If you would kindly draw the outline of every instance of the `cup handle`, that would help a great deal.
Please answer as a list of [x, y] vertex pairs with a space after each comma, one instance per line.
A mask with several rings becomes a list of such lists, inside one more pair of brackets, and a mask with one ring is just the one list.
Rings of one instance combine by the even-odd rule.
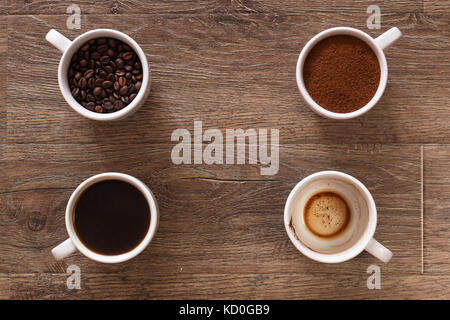
[[379, 36], [374, 40], [377, 45], [383, 50], [387, 49], [390, 46], [396, 42], [402, 35], [401, 31], [396, 27], [393, 27]]
[[51, 250], [53, 257], [57, 260], [62, 260], [76, 251], [76, 248], [73, 243], [71, 239], [69, 238], [60, 244]]
[[63, 35], [54, 29], [51, 29], [47, 34], [45, 38], [45, 39], [58, 49], [59, 49], [63, 54], [68, 47], [69, 47], [72, 42], [72, 41], [67, 38]]
[[392, 252], [377, 241], [376, 241], [373, 237], [369, 242], [365, 249], [366, 250], [374, 256], [379, 259], [385, 263], [388, 263], [392, 257]]

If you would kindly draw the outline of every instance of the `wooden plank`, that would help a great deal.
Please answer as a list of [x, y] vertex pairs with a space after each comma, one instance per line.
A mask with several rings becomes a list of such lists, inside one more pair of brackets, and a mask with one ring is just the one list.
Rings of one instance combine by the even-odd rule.
[[[113, 140], [119, 142], [139, 141], [149, 143], [168, 143], [173, 130], [180, 128], [192, 128], [194, 119], [205, 120], [205, 128], [280, 128], [280, 142], [285, 143], [432, 143], [436, 141], [448, 143], [450, 138], [449, 115], [447, 108], [449, 88], [435, 83], [447, 83], [450, 77], [447, 71], [449, 63], [449, 38], [448, 15], [391, 14], [386, 17], [384, 27], [397, 25], [405, 34], [399, 43], [387, 51], [390, 79], [384, 96], [376, 107], [363, 117], [348, 121], [331, 121], [315, 115], [303, 101], [295, 84], [295, 65], [301, 47], [316, 33], [326, 28], [343, 24], [365, 29], [364, 14], [346, 13], [327, 14], [314, 12], [304, 16], [281, 16], [276, 19], [270, 19], [263, 15], [244, 16], [205, 15], [196, 17], [176, 16], [157, 17], [149, 16], [123, 16], [121, 20], [110, 16], [87, 15], [82, 30], [66, 32], [64, 16], [9, 16], [10, 55], [8, 61], [9, 78], [8, 87], [8, 141], [15, 143], [95, 143]], [[109, 124], [88, 121], [69, 108], [60, 94], [56, 78], [59, 53], [43, 39], [49, 28], [57, 28], [71, 38], [82, 32], [98, 27], [112, 27], [128, 33], [140, 43], [148, 55], [152, 72], [153, 84], [151, 95], [141, 110], [130, 118], [119, 123]], [[381, 32], [369, 32], [375, 35]]]
[[450, 11], [450, 0], [425, 0], [424, 3], [424, 12], [427, 13], [449, 13]]
[[[6, 99], [7, 77], [5, 74], [2, 76], [0, 76], [0, 144], [5, 143], [6, 141], [6, 118], [7, 114]], [[8, 38], [7, 33], [7, 16], [0, 16], [0, 67], [3, 71], [7, 69], [7, 49], [8, 47], [7, 42]]]
[[[420, 274], [420, 150], [418, 146], [406, 145], [379, 145], [375, 146], [353, 145], [283, 145], [280, 150], [280, 169], [276, 176], [261, 176], [258, 165], [173, 165], [170, 158], [171, 145], [136, 144], [62, 145], [8, 145], [6, 149], [6, 181], [1, 192], [6, 204], [6, 209], [0, 223], [0, 273], [64, 272], [67, 265], [75, 263], [88, 273], [127, 273], [145, 277], [151, 272], [162, 276], [179, 272], [192, 274], [205, 273], [249, 274], [256, 273], [297, 273], [324, 274], [335, 273], [352, 274], [364, 272], [370, 264], [383, 264], [365, 252], [352, 261], [333, 266], [317, 263], [301, 255], [289, 241], [283, 225], [283, 210], [289, 192], [301, 178], [317, 171], [334, 169], [349, 173], [362, 181], [373, 194], [379, 211], [376, 238], [392, 250], [395, 256], [390, 263], [381, 267], [389, 274]], [[77, 254], [57, 264], [50, 255], [50, 250], [67, 237], [64, 221], [65, 206], [73, 189], [87, 177], [106, 171], [124, 172], [138, 177], [151, 188], [159, 202], [161, 214], [160, 226], [156, 237], [147, 250], [137, 258], [120, 265], [105, 265], [92, 262]]]
[[450, 155], [450, 145], [435, 145], [433, 146], [424, 146], [424, 250], [424, 269], [425, 273], [434, 275], [441, 274], [450, 275], [450, 248], [449, 244], [450, 232], [450, 165], [449, 161]]
[[68, 275], [60, 274], [20, 274], [8, 275], [0, 274], [0, 289], [4, 286], [6, 290], [0, 290], [0, 299], [6, 299], [164, 299], [449, 299], [450, 278], [443, 276], [431, 276], [385, 275], [381, 272], [381, 290], [368, 290], [366, 284], [368, 274], [362, 269], [357, 275], [347, 275], [337, 272], [324, 276], [305, 274], [248, 274], [244, 275], [226, 274], [200, 274], [192, 275], [181, 272], [172, 274], [166, 277], [150, 274], [145, 278], [129, 273], [88, 274], [81, 272], [81, 290], [68, 290], [66, 284]]
[[[82, 11], [81, 30], [66, 30], [67, 1], [9, 1], [0, 3], [0, 64], [7, 72], [0, 79], [0, 233], [0, 299], [339, 299], [450, 299], [449, 237], [450, 183], [449, 177], [450, 135], [448, 101], [450, 35], [448, 1], [381, 1], [382, 30], [366, 30], [368, 1], [341, 2], [282, 0], [276, 2], [264, 0], [139, 1], [77, 1]], [[56, 77], [59, 53], [44, 40], [47, 30], [56, 28], [71, 38], [97, 27], [110, 27], [126, 32], [139, 42], [150, 60], [153, 82], [152, 93], [143, 109], [126, 121], [110, 124], [92, 122], [82, 118], [69, 109], [59, 92]], [[335, 265], [319, 264], [301, 255], [287, 239], [282, 220], [284, 205], [289, 192], [300, 179], [315, 171], [334, 169], [352, 174], [363, 182], [373, 194], [378, 210], [377, 239], [393, 251], [393, 260], [387, 266], [366, 253], [346, 263]], [[386, 52], [389, 68], [389, 81], [384, 97], [370, 113], [356, 120], [341, 122], [329, 121], [313, 114], [301, 99], [295, 84], [295, 64], [300, 50], [312, 36], [323, 29], [341, 25], [358, 27], [375, 37], [392, 26], [397, 26], [403, 31], [403, 38]], [[105, 171], [125, 172], [140, 178], [153, 190], [160, 204], [161, 222], [156, 238], [140, 256], [124, 264], [106, 265], [94, 263], [78, 253], [58, 263], [50, 256], [50, 249], [67, 237], [64, 222], [65, 205], [73, 189], [88, 176]], [[185, 128], [193, 132], [194, 119], [203, 120], [203, 129], [280, 128], [280, 170], [276, 176], [261, 176], [258, 165], [174, 165], [170, 158], [170, 136], [174, 129]], [[424, 275], [420, 275], [421, 261], [420, 144], [424, 144]], [[73, 263], [81, 267], [82, 291], [71, 291], [66, 288], [66, 268]], [[366, 268], [373, 264], [381, 266], [383, 290], [368, 290]]]
[[[281, 14], [299, 14], [303, 12], [330, 12], [335, 13], [347, 11], [357, 12], [365, 14], [367, 7], [374, 3], [366, 0], [350, 1], [327, 1], [325, 7], [322, 1], [318, 0], [309, 1], [305, 0], [281, 0], [277, 1], [265, 0], [235, 0], [231, 1], [221, 0], [184, 1], [168, 0], [158, 0], [154, 1], [134, 0], [109, 1], [105, 0], [97, 1], [79, 0], [75, 3], [80, 7], [82, 14], [187, 14], [220, 13], [243, 14], [267, 14], [273, 16]], [[49, 1], [35, 0], [8, 0], [7, 8], [10, 15], [35, 14], [65, 14], [70, 3], [54, 0]], [[376, 2], [382, 13], [403, 12], [423, 12], [423, 1], [409, 1], [403, 0], [394, 2], [386, 0]]]
[[6, 2], [7, 1], [4, 1], [0, 3], [0, 15], [6, 15], [8, 11], [8, 6]]

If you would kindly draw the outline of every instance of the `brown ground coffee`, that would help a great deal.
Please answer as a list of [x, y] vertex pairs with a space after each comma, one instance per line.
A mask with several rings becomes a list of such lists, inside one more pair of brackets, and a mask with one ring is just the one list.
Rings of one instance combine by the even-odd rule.
[[303, 72], [304, 81], [307, 91], [315, 102], [327, 110], [338, 113], [347, 113], [355, 111], [366, 105], [376, 93], [380, 79], [380, 68], [378, 60], [372, 49], [363, 41], [355, 37], [346, 35], [336, 35], [323, 39], [312, 48], [305, 61]]

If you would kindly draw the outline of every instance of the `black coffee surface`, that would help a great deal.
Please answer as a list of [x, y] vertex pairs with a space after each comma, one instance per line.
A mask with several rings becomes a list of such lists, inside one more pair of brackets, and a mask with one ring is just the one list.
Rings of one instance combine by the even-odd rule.
[[94, 252], [106, 255], [116, 255], [128, 252], [132, 250], [139, 245], [147, 233], [150, 225], [150, 210], [145, 197], [137, 188], [125, 182], [117, 180], [107, 180], [95, 184], [89, 187], [81, 196], [76, 204], [74, 221], [76, 233], [85, 246]]

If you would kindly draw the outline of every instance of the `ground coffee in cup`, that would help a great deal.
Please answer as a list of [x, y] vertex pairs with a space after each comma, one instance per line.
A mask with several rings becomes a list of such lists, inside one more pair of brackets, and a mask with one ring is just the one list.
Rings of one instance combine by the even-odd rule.
[[311, 98], [320, 106], [332, 112], [341, 113], [349, 113], [357, 110], [367, 105], [377, 91], [380, 80], [380, 67], [377, 56], [367, 43], [357, 37], [346, 35], [335, 35], [326, 38], [317, 43], [311, 50], [305, 60], [303, 71], [304, 84]]

